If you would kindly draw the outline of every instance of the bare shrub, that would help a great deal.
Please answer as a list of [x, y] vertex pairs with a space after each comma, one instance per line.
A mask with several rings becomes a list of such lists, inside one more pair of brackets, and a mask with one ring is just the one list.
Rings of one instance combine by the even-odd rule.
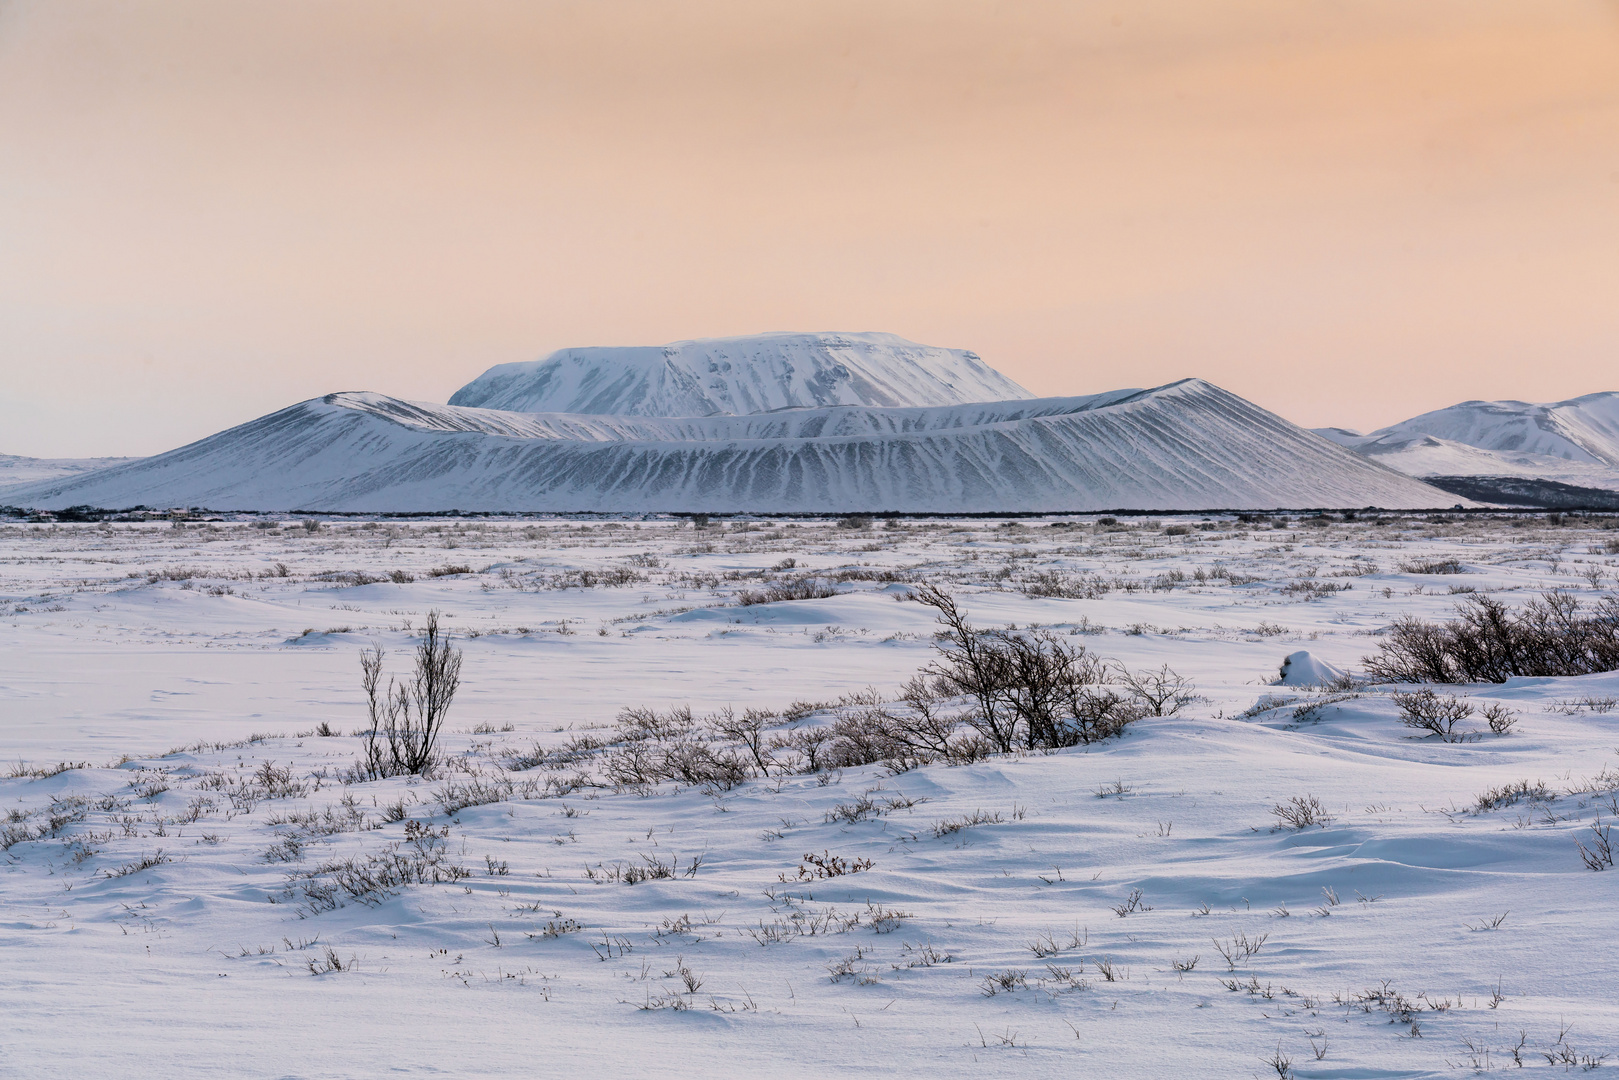
[[1142, 890], [1138, 888], [1133, 890], [1127, 898], [1119, 903], [1112, 906], [1112, 910], [1121, 918], [1135, 913], [1153, 911], [1153, 907], [1144, 903]]
[[367, 906], [377, 906], [410, 884], [433, 884], [459, 881], [471, 876], [469, 869], [449, 861], [447, 849], [448, 825], [435, 829], [414, 820], [405, 823], [405, 840], [388, 845], [383, 851], [366, 853], [328, 862], [305, 874], [298, 876], [297, 885], [310, 909], [318, 912], [336, 909], [347, 897]]
[[1052, 570], [1035, 573], [1023, 582], [1022, 593], [1033, 598], [1100, 599], [1110, 591], [1110, 585], [1097, 575], [1082, 575], [1068, 576]]
[[1483, 708], [1480, 715], [1485, 719], [1491, 732], [1497, 735], [1507, 735], [1517, 723], [1519, 718], [1515, 712], [1501, 703], [1497, 702], [1488, 705]]
[[1195, 688], [1191, 682], [1164, 665], [1156, 671], [1131, 672], [1119, 667], [1118, 680], [1147, 711], [1148, 715], [1158, 717], [1174, 715], [1192, 701]]
[[750, 778], [751, 771], [749, 762], [733, 750], [716, 746], [709, 741], [693, 737], [684, 737], [662, 748], [661, 764], [662, 776], [697, 786], [724, 791], [732, 788]]
[[1465, 569], [1459, 561], [1453, 558], [1446, 559], [1420, 560], [1401, 561], [1397, 566], [1402, 573], [1433, 575], [1465, 573]]
[[357, 769], [367, 779], [429, 772], [437, 761], [437, 740], [458, 687], [462, 652], [451, 646], [449, 636], [440, 629], [438, 611], [429, 611], [416, 652], [414, 676], [409, 683], [397, 683], [390, 677], [386, 691], [381, 688], [384, 652], [379, 645], [361, 652], [362, 685], [367, 698], [370, 726], [363, 734], [363, 757]]
[[515, 787], [510, 779], [500, 778], [492, 781], [474, 777], [470, 780], [450, 782], [436, 795], [446, 815], [453, 815], [466, 808], [497, 803], [511, 798]]
[[1406, 726], [1438, 737], [1441, 741], [1451, 743], [1469, 741], [1477, 737], [1477, 733], [1461, 729], [1457, 726], [1475, 712], [1474, 707], [1467, 699], [1449, 695], [1440, 695], [1428, 687], [1414, 692], [1393, 695], [1401, 713], [1401, 722]]
[[1245, 961], [1259, 952], [1268, 939], [1268, 932], [1251, 939], [1243, 932], [1227, 941], [1212, 939], [1215, 948], [1228, 964], [1228, 970], [1235, 970], [1238, 963]]
[[1572, 593], [1547, 592], [1515, 613], [1494, 598], [1476, 594], [1456, 607], [1457, 619], [1444, 623], [1432, 623], [1406, 616], [1391, 626], [1377, 656], [1364, 658], [1369, 674], [1378, 681], [1450, 683], [1503, 682], [1514, 676], [1571, 676], [1619, 669], [1619, 597], [1609, 595], [1584, 612], [1580, 600]]
[[323, 953], [307, 960], [307, 966], [311, 975], [320, 975], [354, 969], [357, 965], [357, 957], [352, 956], [346, 964], [330, 946], [323, 946]]
[[715, 714], [713, 726], [715, 731], [723, 737], [742, 745], [759, 776], [769, 776], [771, 768], [786, 769], [778, 767], [773, 751], [777, 746], [766, 732], [780, 717], [768, 710], [749, 708], [739, 717], [728, 707]]
[[980, 986], [981, 992], [986, 996], [994, 996], [999, 993], [1013, 992], [1026, 986], [1026, 972], [1015, 969], [1008, 969], [1001, 972], [986, 975]]
[[1334, 819], [1314, 795], [1293, 796], [1288, 802], [1274, 806], [1271, 812], [1277, 819], [1280, 825], [1289, 828], [1299, 830], [1318, 825], [1326, 828]]
[[870, 859], [848, 859], [838, 856], [832, 856], [825, 850], [821, 856], [810, 853], [805, 853], [793, 879], [789, 879], [784, 873], [777, 876], [783, 881], [822, 880], [861, 872], [871, 869], [874, 864]]
[[1144, 713], [1141, 705], [1108, 688], [1111, 665], [1048, 630], [979, 630], [969, 622], [949, 593], [925, 584], [917, 589], [917, 600], [936, 609], [946, 632], [936, 647], [940, 658], [924, 672], [934, 689], [969, 699], [973, 706], [962, 718], [998, 752], [1007, 753], [1021, 746], [1032, 749], [1082, 745], [1115, 736]]
[[1589, 848], [1584, 841], [1576, 839], [1576, 845], [1583, 862], [1591, 871], [1600, 871], [1615, 867], [1615, 853], [1613, 839], [1611, 835], [1612, 826], [1603, 825], [1599, 816], [1590, 827]]
[[1521, 801], [1528, 801], [1532, 803], [1553, 801], [1558, 797], [1540, 779], [1532, 783], [1525, 779], [1499, 787], [1489, 789], [1477, 796], [1474, 813], [1482, 813], [1512, 806]]
[[972, 814], [937, 822], [930, 828], [935, 838], [943, 838], [978, 825], [1000, 823], [1004, 820], [999, 812], [987, 812], [976, 809]]
[[790, 580], [774, 583], [761, 590], [751, 590], [740, 592], [737, 598], [740, 606], [749, 606], [786, 601], [827, 598], [837, 595], [837, 590], [827, 583], [810, 576], [804, 576]]
[[661, 714], [652, 709], [640, 708], [626, 708], [621, 710], [614, 723], [621, 740], [629, 741], [652, 739], [662, 740], [674, 738], [690, 732], [695, 726], [695, 720], [689, 706], [679, 706]]

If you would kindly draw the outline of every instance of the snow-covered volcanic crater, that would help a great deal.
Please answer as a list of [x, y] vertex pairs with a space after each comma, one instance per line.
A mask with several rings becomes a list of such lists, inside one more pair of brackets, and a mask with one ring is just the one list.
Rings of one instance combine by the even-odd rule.
[[341, 393], [303, 402], [165, 454], [77, 477], [0, 489], [0, 501], [40, 507], [200, 506], [218, 510], [640, 512], [1032, 512], [1340, 507], [1424, 508], [1453, 505], [1455, 497], [1374, 462], [1201, 380], [1079, 397], [1037, 399], [968, 352], [931, 348], [883, 334], [781, 334], [630, 349], [565, 350], [534, 364], [501, 365], [457, 392], [449, 406], [406, 401], [371, 393]]
[[879, 333], [812, 334], [778, 333], [736, 338], [696, 340], [651, 347], [563, 349], [540, 361], [497, 365], [451, 396], [450, 405], [520, 412], [573, 413], [671, 417], [755, 414], [786, 408], [850, 405], [893, 407], [944, 405], [1029, 398], [1031, 393], [988, 366], [972, 352], [916, 344], [895, 335]]

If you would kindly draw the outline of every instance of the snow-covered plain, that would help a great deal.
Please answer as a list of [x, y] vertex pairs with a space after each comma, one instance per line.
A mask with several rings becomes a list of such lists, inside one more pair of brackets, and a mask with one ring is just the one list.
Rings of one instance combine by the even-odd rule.
[[[1517, 603], [1549, 587], [1597, 596], [1619, 586], [1619, 534], [1608, 520], [1387, 515], [1376, 521], [1179, 518], [1068, 521], [727, 522], [700, 529], [675, 521], [330, 521], [316, 531], [248, 522], [0, 526], [0, 755], [0, 829], [12, 830], [0, 866], [0, 1073], [19, 1076], [195, 1076], [960, 1075], [1277, 1076], [1280, 1057], [1301, 1077], [1428, 1077], [1523, 1066], [1561, 1070], [1619, 1057], [1618, 873], [1587, 870], [1574, 841], [1618, 811], [1619, 674], [1462, 688], [1477, 703], [1504, 702], [1522, 717], [1513, 733], [1456, 744], [1411, 739], [1385, 686], [1344, 693], [1274, 683], [1284, 658], [1355, 671], [1396, 616], [1444, 617], [1467, 588]], [[1044, 625], [1135, 670], [1167, 664], [1197, 684], [1189, 707], [1087, 748], [894, 773], [879, 767], [754, 779], [726, 791], [575, 786], [556, 751], [580, 736], [605, 737], [621, 708], [816, 707], [798, 726], [826, 723], [844, 695], [889, 696], [933, 655], [934, 611], [904, 598], [924, 578], [954, 590], [980, 625]], [[438, 778], [344, 783], [360, 745], [351, 733], [364, 723], [357, 654], [375, 641], [398, 672], [427, 610], [441, 610], [466, 658]], [[466, 869], [461, 880], [315, 903], [320, 866], [395, 851]], [[739, 593], [810, 570], [837, 585], [834, 597], [739, 606]], [[1303, 830], [1281, 826], [1273, 807], [1313, 795], [1332, 820]], [[810, 855], [872, 862], [860, 873], [798, 881]], [[1542, 794], [1481, 810], [1482, 792], [1543, 780]], [[674, 864], [674, 876], [625, 883], [624, 869]], [[446, 813], [476, 783], [499, 797]], [[522, 767], [539, 747], [556, 766]], [[1421, 573], [1454, 558], [1463, 573]]]

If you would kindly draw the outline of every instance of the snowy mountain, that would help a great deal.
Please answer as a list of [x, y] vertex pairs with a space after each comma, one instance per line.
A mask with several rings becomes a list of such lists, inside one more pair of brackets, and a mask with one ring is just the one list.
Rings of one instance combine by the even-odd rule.
[[740, 416], [673, 417], [528, 413], [406, 402], [376, 394], [347, 393], [312, 399], [168, 453], [79, 478], [30, 485], [8, 493], [9, 501], [36, 506], [205, 506], [215, 509], [369, 511], [551, 511], [962, 512], [1321, 507], [1422, 508], [1453, 505], [1455, 497], [1369, 461], [1209, 383], [1193, 379], [1145, 391], [1127, 390], [1091, 396], [900, 408], [861, 406], [822, 407]]
[[1516, 481], [1537, 480], [1586, 488], [1619, 491], [1619, 393], [1605, 391], [1551, 404], [1472, 401], [1430, 412], [1366, 435], [1339, 428], [1316, 429], [1320, 435], [1410, 476], [1500, 478]]
[[972, 352], [921, 345], [887, 333], [777, 333], [745, 337], [685, 341], [659, 347], [566, 348], [538, 361], [497, 365], [455, 393], [451, 405], [510, 411], [680, 417], [760, 413], [785, 408], [849, 405], [897, 407], [944, 405], [1029, 398], [1030, 393], [985, 364]]
[[0, 454], [0, 493], [11, 486], [73, 476], [138, 460], [138, 458], [120, 457], [86, 458], [38, 458]]

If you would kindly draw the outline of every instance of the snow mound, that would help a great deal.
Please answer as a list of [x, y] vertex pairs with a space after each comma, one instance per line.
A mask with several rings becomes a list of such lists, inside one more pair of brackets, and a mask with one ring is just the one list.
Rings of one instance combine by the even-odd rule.
[[1455, 497], [1367, 460], [1205, 381], [1190, 379], [1150, 390], [919, 408], [825, 407], [755, 415], [683, 418], [524, 413], [409, 402], [364, 392], [312, 399], [165, 454], [80, 478], [26, 486], [9, 494], [21, 506], [201, 506], [222, 510], [641, 512], [1067, 512], [1118, 509], [1430, 508], [1455, 504]]
[[1273, 685], [1312, 687], [1330, 685], [1344, 678], [1346, 672], [1316, 657], [1308, 650], [1300, 650], [1290, 654], [1283, 660], [1278, 679]]
[[762, 413], [784, 408], [856, 405], [888, 407], [931, 406], [1030, 398], [1029, 392], [985, 364], [973, 352], [925, 346], [884, 333], [776, 333], [744, 337], [682, 341], [663, 346], [569, 348], [540, 360], [495, 366], [456, 392], [449, 401], [453, 405], [512, 411], [682, 417]]

